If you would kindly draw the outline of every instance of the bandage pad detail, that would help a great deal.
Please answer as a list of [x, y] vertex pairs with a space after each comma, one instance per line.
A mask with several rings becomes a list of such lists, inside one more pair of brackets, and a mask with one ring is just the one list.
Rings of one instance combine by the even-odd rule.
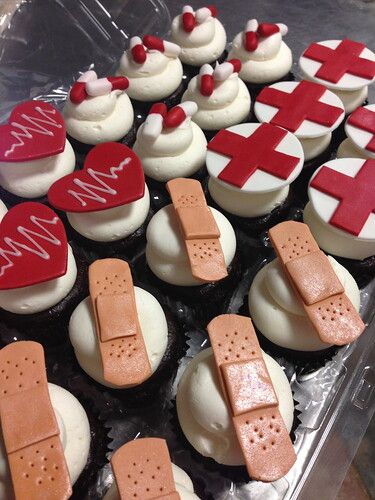
[[135, 440], [127, 443], [117, 450], [112, 457], [111, 463], [121, 500], [137, 499], [142, 500], [152, 500], [156, 499], [173, 500], [179, 500], [180, 496], [176, 491], [172, 470], [170, 456], [166, 443], [163, 439], [155, 438], [144, 438]]
[[20, 341], [7, 346], [0, 351], [0, 413], [2, 430], [10, 468], [15, 496], [16, 500], [47, 498], [53, 500], [63, 500], [69, 498], [72, 493], [69, 475], [62, 446], [59, 435], [59, 429], [49, 396], [44, 359], [44, 354], [42, 346], [36, 342]]
[[103, 367], [103, 374], [106, 381], [116, 386], [137, 385], [149, 378], [152, 372], [137, 314], [132, 277], [128, 263], [119, 259], [102, 259], [94, 262], [89, 268], [89, 284], [91, 300], [95, 318], [97, 336]]
[[335, 273], [328, 259], [317, 245], [307, 225], [292, 220], [278, 224], [269, 230], [269, 235], [277, 255], [284, 267], [287, 276], [300, 299], [307, 315], [317, 333], [322, 341], [328, 344], [343, 345], [354, 341], [363, 331], [365, 326], [358, 313], [344, 292], [344, 288]]
[[249, 475], [252, 479], [268, 482], [276, 480], [284, 476], [292, 466], [297, 458], [288, 433], [278, 408], [278, 401], [250, 319], [242, 316], [229, 314], [216, 317], [209, 324], [207, 328], [214, 354], [222, 389], [232, 413], [233, 422]]
[[175, 179], [167, 182], [167, 188], [170, 194], [180, 226], [182, 235], [184, 239], [193, 276], [205, 282], [212, 282], [225, 278], [228, 274], [219, 238], [220, 232], [212, 213], [207, 205], [201, 185], [198, 181], [191, 179]]

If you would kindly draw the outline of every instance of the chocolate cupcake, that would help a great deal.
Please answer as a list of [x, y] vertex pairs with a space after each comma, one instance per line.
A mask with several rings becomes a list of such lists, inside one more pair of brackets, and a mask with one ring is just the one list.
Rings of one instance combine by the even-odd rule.
[[48, 103], [41, 101], [27, 101], [14, 108], [8, 120], [9, 123], [0, 127], [0, 194], [2, 199], [11, 205], [25, 201], [38, 201], [45, 202], [48, 189], [58, 179], [72, 172], [75, 167], [75, 156], [71, 145], [66, 138], [65, 124], [62, 115]]
[[195, 11], [191, 6], [184, 6], [181, 14], [175, 17], [172, 22], [171, 29], [171, 39], [181, 47], [181, 52], [179, 56], [183, 64], [185, 78], [190, 79], [198, 73], [200, 67], [206, 63], [214, 65], [215, 62], [223, 62], [227, 53], [225, 49], [227, 40], [225, 29], [222, 24], [217, 18], [217, 10], [214, 6], [202, 7]]
[[234, 59], [218, 65], [213, 69], [208, 63], [202, 66], [199, 74], [190, 81], [187, 89], [182, 97], [182, 101], [193, 101], [198, 105], [198, 110], [191, 119], [202, 128], [206, 135], [207, 139], [211, 139], [218, 130], [249, 120], [251, 103], [251, 99], [246, 86], [238, 76], [241, 66], [240, 61]]
[[86, 153], [96, 144], [112, 141], [120, 141], [127, 145], [132, 145], [135, 139], [134, 111], [129, 98], [125, 91], [128, 87], [129, 83], [125, 77], [116, 77], [98, 78], [95, 72], [91, 70], [81, 75], [71, 88], [63, 110], [67, 131], [76, 150], [81, 153]]
[[1, 235], [0, 240], [0, 306], [3, 325], [1, 330], [3, 339], [9, 341], [9, 335], [13, 338], [17, 330], [29, 338], [37, 338], [46, 343], [59, 342], [64, 334], [64, 319], [68, 317], [85, 292], [83, 281], [84, 265], [76, 259], [71, 248], [68, 244], [63, 223], [52, 210], [44, 205], [33, 202], [27, 202], [18, 205], [9, 210], [2, 220], [0, 228]]
[[3, 498], [69, 498], [72, 493], [72, 487], [83, 471], [88, 459], [91, 439], [89, 422], [85, 410], [72, 394], [58, 385], [48, 383], [46, 378], [43, 347], [36, 342], [16, 342], [7, 346], [0, 351], [1, 382], [2, 386], [1, 397], [2, 408], [8, 408], [7, 413], [3, 412], [1, 421], [2, 431], [0, 447], [0, 461], [3, 467], [0, 483]]
[[185, 370], [179, 383], [176, 399], [178, 418], [182, 431], [193, 448], [201, 455], [212, 458], [219, 468], [245, 465], [251, 479], [269, 482], [279, 479], [287, 473], [294, 463], [296, 456], [289, 435], [292, 429], [294, 417], [294, 402], [289, 382], [283, 370], [275, 360], [261, 350], [249, 318], [229, 314], [216, 317], [207, 327], [213, 348], [206, 349], [195, 356]]
[[290, 185], [298, 176], [302, 170], [304, 157], [301, 143], [293, 134], [282, 128], [267, 124], [243, 123], [221, 131], [208, 143], [208, 147], [206, 162], [209, 175], [208, 189], [211, 197], [214, 201], [226, 214], [235, 226], [239, 226], [250, 232], [259, 232], [272, 225], [284, 216], [289, 206], [289, 195]]
[[232, 43], [231, 49], [228, 55], [228, 59], [240, 59], [242, 66], [239, 76], [247, 85], [254, 98], [264, 86], [274, 82], [287, 78], [288, 80], [292, 79], [291, 69], [292, 65], [292, 54], [290, 49], [282, 39], [288, 32], [287, 25], [280, 23], [276, 24], [262, 23], [260, 25], [256, 19], [251, 19], [247, 23], [244, 31], [237, 34]]
[[61, 179], [50, 188], [48, 195], [50, 203], [58, 209], [66, 212], [66, 216], [70, 226], [70, 232], [74, 241], [85, 249], [100, 255], [106, 256], [121, 252], [132, 252], [143, 240], [145, 233], [145, 222], [149, 214], [150, 202], [149, 192], [145, 183], [143, 170], [139, 159], [131, 149], [119, 143], [103, 143], [94, 147], [86, 157], [83, 169]]
[[140, 121], [148, 112], [153, 103], [161, 101], [169, 107], [178, 104], [184, 89], [182, 64], [178, 57], [182, 49], [178, 45], [146, 34], [142, 40], [136, 36], [131, 38], [129, 48], [121, 57], [117, 74], [125, 76], [129, 79], [129, 88], [127, 92], [133, 103], [137, 116]]
[[304, 210], [304, 221], [309, 227], [320, 248], [340, 260], [362, 285], [370, 280], [375, 270], [375, 238], [373, 193], [375, 160], [366, 160], [355, 158], [343, 158], [328, 162], [317, 170], [310, 180], [308, 191], [309, 201]]
[[352, 112], [366, 101], [368, 94], [368, 86], [374, 82], [375, 78], [375, 54], [362, 43], [347, 39], [342, 40], [328, 40], [310, 44], [300, 57], [299, 64], [300, 68], [307, 79], [324, 85], [337, 95], [343, 103], [347, 114]]
[[352, 158], [375, 159], [375, 104], [370, 105], [358, 108], [349, 116], [345, 124], [345, 130], [347, 137], [340, 145], [337, 151], [337, 158]]

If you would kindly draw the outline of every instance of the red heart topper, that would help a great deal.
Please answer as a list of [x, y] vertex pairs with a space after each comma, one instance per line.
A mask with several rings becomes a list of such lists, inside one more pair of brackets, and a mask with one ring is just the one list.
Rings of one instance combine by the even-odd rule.
[[130, 203], [143, 197], [145, 188], [144, 174], [139, 157], [129, 148], [119, 143], [109, 142], [96, 145], [88, 154], [85, 161], [83, 170], [74, 172], [56, 181], [50, 188], [48, 192], [49, 202], [56, 208], [69, 212], [89, 212], [105, 210]]
[[56, 155], [64, 151], [66, 138], [66, 132], [64, 120], [62, 116], [54, 107], [47, 103], [42, 101], [27, 101], [15, 107], [10, 116], [7, 124], [0, 126], [0, 162], [22, 162], [29, 161]]
[[64, 225], [54, 211], [41, 203], [31, 202], [26, 202], [15, 206], [6, 213], [0, 225], [0, 290], [14, 289], [41, 283], [55, 279], [64, 275], [67, 268], [67, 240]]

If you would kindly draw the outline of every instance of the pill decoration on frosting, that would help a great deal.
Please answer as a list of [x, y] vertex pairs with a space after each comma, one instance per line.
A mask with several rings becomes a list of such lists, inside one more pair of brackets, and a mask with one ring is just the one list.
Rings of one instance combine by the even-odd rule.
[[257, 19], [252, 19], [247, 22], [243, 36], [243, 44], [245, 49], [249, 52], [254, 52], [258, 47], [262, 40], [267, 38], [275, 34], [280, 32], [281, 36], [285, 36], [288, 32], [288, 29], [286, 25], [282, 23], [272, 24], [268, 23], [264, 23], [258, 24]]
[[224, 278], [228, 275], [223, 253], [219, 239], [220, 235], [220, 231], [210, 210], [207, 205], [201, 185], [199, 181], [192, 179], [184, 179], [180, 178], [168, 181], [166, 185], [168, 191], [171, 197], [185, 242], [193, 276], [205, 282], [210, 282], [217, 281]]
[[207, 329], [214, 355], [218, 374], [222, 389], [232, 413], [233, 423], [239, 443], [245, 459], [245, 463], [249, 474], [252, 479], [265, 482], [271, 482], [281, 478], [290, 470], [296, 459], [296, 455], [286, 427], [278, 408], [278, 401], [250, 318], [232, 314], [219, 315], [208, 324]]
[[127, 78], [122, 76], [110, 76], [98, 79], [96, 72], [91, 70], [82, 74], [70, 89], [69, 96], [72, 103], [79, 104], [89, 97], [95, 97], [109, 94], [114, 90], [119, 90], [123, 91], [127, 89], [129, 85], [129, 82]]
[[[131, 441], [125, 444], [114, 453], [111, 459], [111, 465], [113, 470], [121, 500], [126, 500], [137, 497], [143, 500], [179, 500], [180, 496], [176, 489], [169, 452], [165, 440], [158, 438], [144, 438]], [[131, 475], [127, 473], [131, 471]]]
[[157, 103], [152, 106], [141, 130], [142, 136], [151, 141], [156, 139], [161, 133], [164, 127], [165, 129], [176, 128], [182, 124], [187, 119], [194, 115], [198, 108], [195, 102], [190, 101], [186, 101], [175, 106], [168, 111], [167, 106], [163, 103]]
[[7, 124], [0, 126], [0, 162], [26, 162], [57, 155], [64, 151], [66, 140], [66, 132], [64, 120], [62, 116], [54, 107], [47, 103], [42, 101], [27, 101], [13, 108]]
[[95, 320], [97, 337], [103, 366], [104, 379], [115, 386], [138, 385], [150, 377], [152, 372], [137, 314], [132, 277], [128, 263], [120, 259], [104, 259], [96, 261], [89, 266], [89, 289]]
[[341, 345], [347, 344], [357, 339], [364, 332], [365, 325], [351, 302], [348, 298], [327, 257], [319, 248], [306, 224], [292, 221], [286, 221], [275, 226], [268, 231], [272, 244], [290, 282], [300, 298], [307, 316], [322, 341], [328, 344]]
[[57, 215], [48, 207], [40, 203], [32, 202], [25, 202], [15, 206], [6, 213], [0, 224], [0, 290], [20, 288], [52, 280], [64, 275], [67, 269], [68, 247], [64, 225]]
[[47, 498], [51, 500], [63, 500], [71, 497], [72, 491], [69, 474], [59, 434], [59, 429], [51, 402], [48, 389], [43, 348], [39, 343], [27, 341], [19, 341], [4, 347], [0, 352], [0, 365], [1, 369], [0, 384], [0, 414], [2, 431], [16, 500]]
[[208, 97], [213, 94], [215, 88], [215, 84], [220, 84], [229, 78], [231, 75], [240, 73], [241, 67], [241, 61], [238, 59], [232, 59], [221, 64], [216, 65], [215, 70], [210, 64], [204, 64], [201, 68], [199, 72], [200, 83], [199, 90], [202, 95]]
[[211, 17], [217, 17], [217, 10], [215, 6], [211, 5], [212, 6], [203, 7], [199, 9], [195, 12], [191, 6], [187, 5], [182, 8], [181, 24], [183, 29], [186, 33], [191, 33], [197, 25], [201, 24], [207, 21]]
[[138, 156], [128, 147], [120, 143], [109, 142], [96, 145], [86, 156], [83, 169], [72, 173], [60, 179], [52, 185], [48, 192], [49, 202], [58, 209], [71, 212], [91, 212], [105, 210], [130, 203], [144, 197], [145, 189], [144, 173]]
[[357, 149], [370, 158], [375, 158], [375, 104], [357, 108], [349, 117], [345, 126], [345, 130], [348, 137]]

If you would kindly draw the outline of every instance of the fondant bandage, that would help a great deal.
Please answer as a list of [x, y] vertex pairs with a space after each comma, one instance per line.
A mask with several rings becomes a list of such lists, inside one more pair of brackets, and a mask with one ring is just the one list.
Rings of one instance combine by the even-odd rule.
[[98, 342], [102, 360], [104, 380], [116, 386], [135, 385], [141, 383], [151, 376], [151, 368], [137, 314], [132, 277], [128, 263], [120, 259], [102, 259], [94, 262], [89, 268], [89, 283], [90, 295], [95, 318]]
[[244, 456], [247, 469], [251, 479], [267, 482], [274, 481], [284, 476], [292, 466], [297, 458], [287, 430], [278, 408], [278, 401], [260, 349], [258, 341], [250, 318], [231, 314], [217, 316], [211, 321], [207, 328], [212, 347], [223, 392], [231, 409], [234, 427]]
[[179, 500], [180, 496], [176, 490], [175, 484], [173, 476], [169, 452], [166, 443], [163, 439], [155, 438], [144, 438], [129, 442], [116, 451], [112, 456], [111, 463], [121, 500], [127, 500], [135, 498], [146, 500]]
[[185, 242], [193, 276], [203, 281], [208, 282], [217, 281], [227, 276], [227, 270], [221, 246], [219, 239], [220, 233], [215, 220], [206, 202], [200, 182], [196, 180], [179, 178], [171, 180], [166, 185], [171, 197], [179, 222], [182, 234]]
[[286, 221], [275, 226], [269, 230], [269, 235], [274, 248], [279, 259], [283, 265], [287, 276], [301, 301], [308, 317], [321, 340], [327, 344], [342, 345], [352, 342], [363, 332], [365, 326], [358, 313], [344, 292], [344, 288], [335, 273], [326, 255], [320, 250], [307, 225], [292, 221]]
[[11, 344], [0, 350], [0, 414], [2, 431], [10, 469], [13, 485], [16, 500], [37, 500], [44, 498], [51, 500], [63, 500], [69, 498], [72, 493], [69, 475], [62, 446], [59, 435], [59, 429], [49, 396], [43, 348], [39, 343], [28, 341], [19, 341]]

